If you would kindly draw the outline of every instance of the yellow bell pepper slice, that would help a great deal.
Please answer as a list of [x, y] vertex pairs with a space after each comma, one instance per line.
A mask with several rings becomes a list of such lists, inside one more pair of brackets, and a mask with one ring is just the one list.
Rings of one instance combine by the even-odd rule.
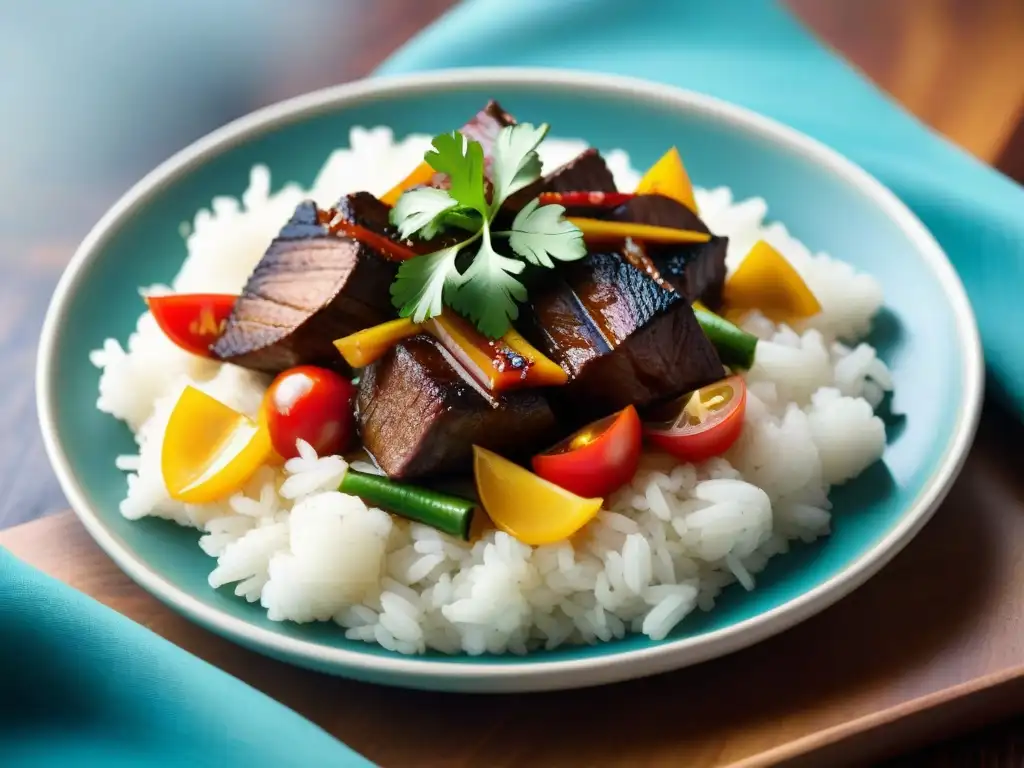
[[399, 318], [354, 333], [333, 342], [347, 363], [353, 368], [363, 368], [379, 358], [390, 348], [403, 340], [416, 334], [422, 330], [422, 326], [407, 318]]
[[265, 421], [256, 422], [190, 385], [183, 391], [172, 412], [166, 428], [162, 447], [161, 466], [164, 482], [172, 498], [187, 503], [198, 504], [212, 502], [226, 497], [239, 490], [260, 466], [271, 461], [275, 456]]
[[817, 298], [800, 275], [783, 255], [764, 240], [759, 240], [724, 285], [723, 299], [728, 309], [727, 315], [756, 308], [775, 323], [810, 317], [819, 313], [822, 308]]
[[434, 169], [425, 161], [420, 163], [409, 175], [380, 198], [383, 203], [393, 206], [405, 191], [415, 186], [427, 184], [431, 181], [435, 173]]
[[635, 191], [636, 195], [649, 194], [658, 194], [676, 200], [697, 214], [697, 206], [691, 181], [676, 148], [672, 147], [653, 165], [648, 170], [641, 179]]
[[477, 490], [482, 506], [495, 526], [525, 544], [536, 546], [557, 542], [573, 536], [596, 515], [604, 501], [599, 498], [583, 498], [545, 480], [514, 463], [488, 450], [474, 445], [474, 469]]
[[627, 222], [620, 222], [580, 217], [566, 217], [566, 220], [578, 227], [587, 241], [596, 242], [622, 240], [626, 238], [653, 243], [704, 243], [710, 240], [709, 234], [687, 230]]
[[[446, 309], [439, 316], [426, 321], [425, 326], [474, 376], [482, 384], [495, 393], [516, 387], [557, 386], [566, 384], [569, 376], [561, 367], [527, 342], [519, 333], [511, 328], [498, 342], [491, 342], [466, 321]], [[501, 351], [507, 348], [527, 361], [526, 370], [513, 368]]]

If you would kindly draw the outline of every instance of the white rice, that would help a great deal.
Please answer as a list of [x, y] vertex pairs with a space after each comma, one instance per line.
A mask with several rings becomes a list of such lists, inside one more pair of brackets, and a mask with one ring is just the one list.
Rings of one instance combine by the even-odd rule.
[[[869, 345], [856, 343], [883, 302], [877, 281], [824, 254], [813, 254], [778, 223], [766, 223], [767, 205], [760, 197], [735, 203], [729, 189], [697, 190], [699, 210], [713, 232], [730, 237], [727, 265], [733, 270], [757, 238], [767, 239], [790, 260], [819, 298], [824, 312], [797, 328], [777, 326], [756, 313], [743, 321], [746, 329], [762, 338], [754, 368], [747, 375], [749, 390], [744, 434], [727, 455], [693, 466], [647, 451], [633, 480], [607, 500], [606, 509], [571, 541], [533, 548], [493, 530], [474, 544], [457, 540], [428, 527], [396, 518], [335, 490], [347, 467], [340, 457], [318, 457], [308, 446], [282, 469], [262, 468], [240, 493], [221, 503], [189, 506], [170, 499], [160, 473], [160, 448], [167, 418], [183, 386], [190, 384], [253, 416], [268, 382], [265, 376], [191, 356], [165, 339], [148, 312], [142, 315], [125, 348], [111, 338], [91, 358], [102, 370], [97, 407], [125, 422], [135, 434], [139, 454], [116, 458], [128, 481], [121, 511], [126, 518], [162, 517], [203, 531], [198, 545], [211, 557], [210, 587], [232, 586], [238, 597], [261, 604], [271, 621], [335, 621], [347, 637], [405, 653], [519, 653], [571, 643], [610, 641], [635, 631], [662, 640], [693, 610], [711, 610], [720, 591], [733, 582], [750, 591], [770, 558], [787, 552], [793, 539], [809, 542], [830, 532], [829, 486], [852, 479], [883, 454], [885, 429], [873, 410], [893, 384], [888, 369]], [[269, 170], [256, 166], [241, 200], [216, 198], [185, 227], [188, 255], [171, 286], [150, 286], [145, 291], [239, 292], [267, 245], [301, 200], [310, 197], [327, 207], [345, 192], [366, 189], [381, 194], [419, 161], [430, 137], [420, 135], [395, 143], [389, 128], [353, 129], [349, 147], [332, 153], [309, 191], [292, 184], [271, 193]], [[540, 152], [548, 169], [583, 150], [584, 142], [548, 139]], [[630, 189], [640, 177], [622, 151], [606, 156], [620, 188]]]

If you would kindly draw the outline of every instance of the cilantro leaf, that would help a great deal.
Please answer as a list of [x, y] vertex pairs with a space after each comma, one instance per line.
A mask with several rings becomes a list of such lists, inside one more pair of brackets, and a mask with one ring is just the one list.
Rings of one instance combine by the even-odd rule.
[[393, 305], [398, 308], [402, 317], [411, 317], [414, 322], [422, 322], [441, 313], [446, 290], [450, 291], [460, 283], [463, 276], [459, 274], [455, 264], [457, 255], [465, 243], [459, 244], [430, 254], [418, 256], [403, 262], [398, 270], [396, 279], [390, 289]]
[[429, 240], [436, 235], [440, 228], [442, 215], [447, 211], [458, 206], [458, 201], [452, 198], [447, 191], [433, 188], [421, 188], [408, 191], [399, 198], [389, 216], [390, 222], [398, 228], [399, 236], [404, 239], [418, 233], [425, 239]]
[[526, 300], [527, 294], [526, 288], [514, 275], [519, 274], [526, 267], [523, 262], [500, 255], [493, 248], [486, 226], [481, 246], [471, 265], [462, 276], [462, 281], [457, 290], [451, 292], [449, 303], [459, 312], [472, 320], [480, 332], [492, 339], [498, 339], [510, 329], [511, 323], [518, 315], [517, 302]]
[[536, 149], [543, 140], [549, 129], [548, 124], [543, 124], [538, 128], [526, 123], [503, 127], [500, 131], [494, 144], [492, 171], [494, 189], [491, 207], [491, 211], [497, 211], [501, 204], [512, 194], [538, 179], [541, 174], [541, 163]]
[[461, 205], [478, 211], [486, 218], [488, 210], [485, 197], [484, 178], [484, 159], [482, 146], [478, 142], [469, 140], [456, 131], [446, 134], [436, 136], [432, 143], [433, 149], [428, 151], [423, 158], [435, 171], [448, 175], [450, 185], [447, 193]]
[[581, 230], [572, 223], [563, 218], [565, 207], [556, 204], [539, 206], [539, 198], [535, 198], [517, 214], [509, 234], [509, 244], [513, 251], [531, 264], [551, 268], [555, 266], [553, 259], [561, 261], [573, 261], [584, 257], [587, 251]]

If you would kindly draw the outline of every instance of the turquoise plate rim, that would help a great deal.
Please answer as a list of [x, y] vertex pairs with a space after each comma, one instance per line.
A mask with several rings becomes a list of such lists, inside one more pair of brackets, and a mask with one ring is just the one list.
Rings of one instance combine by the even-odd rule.
[[[982, 349], [974, 315], [962, 283], [939, 244], [925, 226], [888, 188], [861, 168], [818, 141], [762, 115], [710, 96], [634, 78], [548, 68], [496, 68], [482, 67], [370, 78], [319, 90], [257, 110], [210, 133], [171, 157], [139, 181], [105, 214], [79, 246], [58, 283], [44, 320], [36, 373], [38, 417], [47, 454], [73, 510], [96, 542], [132, 580], [169, 606], [199, 624], [238, 643], [298, 665], [406, 687], [481, 692], [513, 692], [562, 689], [610, 683], [678, 669], [737, 651], [796, 625], [843, 598], [882, 568], [918, 533], [942, 501], [962, 467], [977, 427], [985, 382]], [[581, 89], [598, 98], [610, 95], [656, 102], [703, 113], [800, 154], [864, 194], [904, 231], [938, 280], [956, 316], [957, 341], [963, 355], [962, 402], [951, 437], [936, 468], [895, 526], [840, 572], [796, 598], [756, 616], [712, 632], [606, 656], [564, 660], [531, 661], [529, 656], [510, 666], [471, 661], [455, 665], [427, 658], [373, 655], [272, 633], [209, 607], [155, 572], [107, 527], [91, 507], [62, 446], [56, 426], [56, 353], [67, 306], [88, 266], [102, 251], [110, 235], [163, 187], [215, 155], [255, 135], [326, 111], [389, 97], [490, 86], [526, 86], [541, 89]]]

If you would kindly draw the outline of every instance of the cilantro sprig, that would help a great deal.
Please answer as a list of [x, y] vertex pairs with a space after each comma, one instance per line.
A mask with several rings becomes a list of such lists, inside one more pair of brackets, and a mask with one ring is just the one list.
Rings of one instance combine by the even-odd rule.
[[[465, 234], [461, 241], [402, 263], [390, 291], [400, 315], [418, 322], [440, 314], [445, 304], [471, 320], [486, 337], [498, 338], [507, 332], [518, 315], [518, 304], [527, 298], [527, 290], [518, 277], [528, 264], [552, 269], [557, 261], [573, 261], [586, 255], [582, 232], [564, 217], [564, 208], [559, 205], [541, 205], [536, 197], [519, 211], [509, 231], [494, 232], [491, 225], [508, 198], [540, 178], [541, 164], [537, 149], [550, 128], [545, 123], [538, 127], [525, 123], [502, 128], [495, 141], [491, 172], [491, 198], [488, 202], [482, 146], [457, 132], [436, 136], [424, 159], [434, 170], [449, 177], [448, 189], [420, 188], [404, 192], [391, 211], [391, 221], [403, 238], [415, 237], [428, 242], [442, 232], [458, 230]], [[460, 272], [458, 256], [474, 246], [478, 249], [469, 264]], [[500, 252], [495, 247], [495, 238], [506, 238], [508, 248]]]

